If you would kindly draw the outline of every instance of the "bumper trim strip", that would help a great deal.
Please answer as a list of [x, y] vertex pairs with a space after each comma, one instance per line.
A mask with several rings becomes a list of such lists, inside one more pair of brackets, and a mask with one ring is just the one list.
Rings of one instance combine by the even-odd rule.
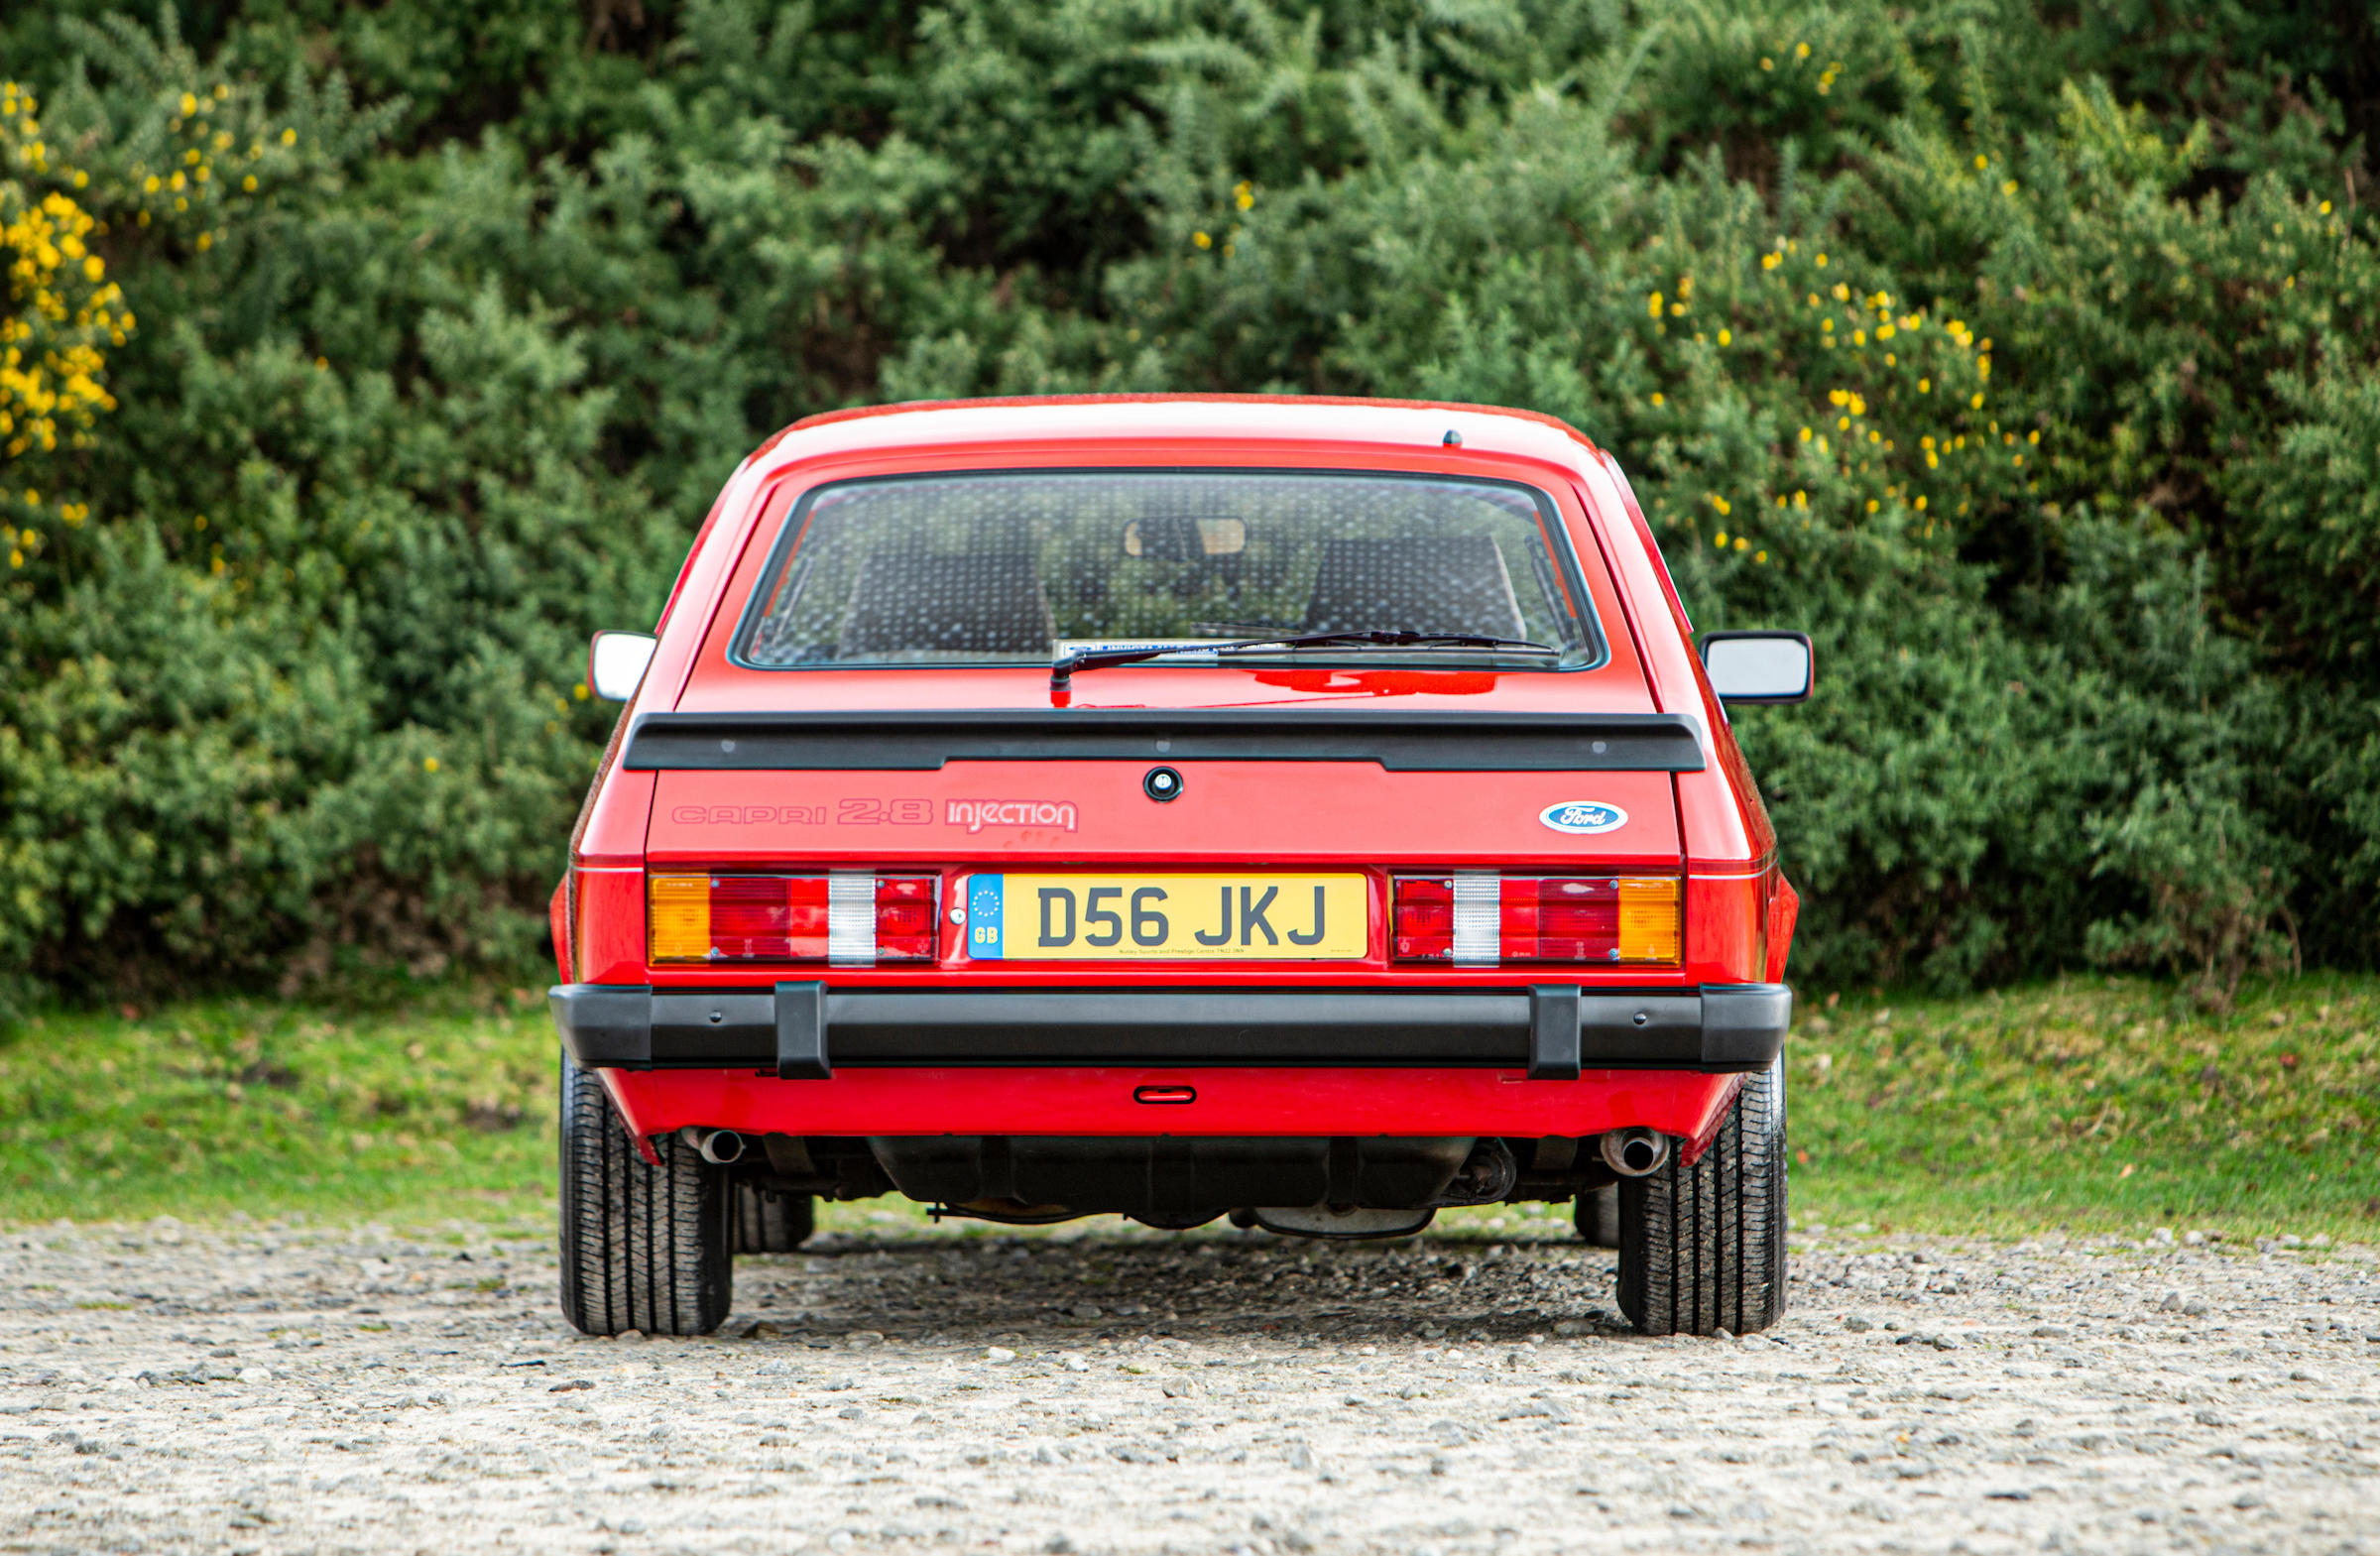
[[1638, 993], [1552, 985], [1482, 989], [1079, 988], [907, 989], [787, 982], [769, 990], [689, 991], [595, 985], [557, 985], [548, 1000], [564, 1047], [582, 1067], [637, 1070], [744, 1069], [790, 1079], [827, 1079], [840, 1067], [1031, 1066], [1136, 1063], [1233, 1066], [1473, 1066], [1523, 1070], [1534, 1080], [1576, 1079], [1583, 1069], [1650, 1069], [1731, 1073], [1763, 1069], [1782, 1051], [1793, 1000], [1785, 985], [1718, 986]]

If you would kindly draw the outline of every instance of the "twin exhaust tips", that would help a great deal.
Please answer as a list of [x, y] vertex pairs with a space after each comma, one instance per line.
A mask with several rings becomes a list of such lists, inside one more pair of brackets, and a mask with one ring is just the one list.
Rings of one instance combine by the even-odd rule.
[[[1602, 1158], [1613, 1171], [1623, 1176], [1640, 1177], [1656, 1171], [1667, 1161], [1672, 1146], [1668, 1137], [1660, 1133], [1639, 1127], [1607, 1132], [1599, 1138]], [[739, 1160], [747, 1149], [744, 1136], [732, 1130], [704, 1129], [689, 1126], [679, 1131], [680, 1137], [708, 1163], [725, 1166]]]
[[1667, 1161], [1671, 1146], [1667, 1137], [1649, 1129], [1631, 1128], [1605, 1133], [1601, 1137], [1601, 1153], [1605, 1162], [1616, 1173], [1629, 1177], [1640, 1177], [1656, 1171]]

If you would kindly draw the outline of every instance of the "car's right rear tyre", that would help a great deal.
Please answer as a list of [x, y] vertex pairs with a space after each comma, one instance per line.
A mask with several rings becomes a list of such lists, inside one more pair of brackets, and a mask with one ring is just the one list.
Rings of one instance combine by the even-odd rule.
[[735, 1254], [794, 1252], [815, 1231], [814, 1202], [810, 1195], [767, 1193], [748, 1181], [733, 1184], [733, 1246]]
[[1786, 1163], [1784, 1078], [1779, 1063], [1746, 1078], [1715, 1140], [1692, 1165], [1682, 1164], [1676, 1151], [1654, 1172], [1619, 1183], [1618, 1302], [1623, 1313], [1639, 1331], [1649, 1335], [1750, 1333], [1769, 1328], [1783, 1315], [1786, 1293]]
[[648, 1163], [620, 1120], [598, 1076], [563, 1058], [561, 1072], [560, 1166], [561, 1306], [570, 1323], [587, 1334], [707, 1335], [725, 1320], [731, 1302], [730, 1188], [724, 1168], [704, 1162], [697, 1151], [672, 1134], [650, 1140], [658, 1161]]

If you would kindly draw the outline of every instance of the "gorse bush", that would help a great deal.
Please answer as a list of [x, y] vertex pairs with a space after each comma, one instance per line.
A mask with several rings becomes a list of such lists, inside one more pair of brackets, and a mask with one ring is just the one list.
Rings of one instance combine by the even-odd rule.
[[1796, 625], [1818, 640], [1823, 689], [1810, 707], [1741, 718], [1808, 904], [1797, 977], [1957, 985], [2084, 962], [2178, 970], [2219, 995], [2246, 969], [2380, 957], [2380, 284], [2363, 152], [2380, 116], [2369, 14], [2228, 7], [2169, 17], [2109, 3], [1627, 7], [1543, 0], [864, 5], [724, 0], [354, 7], [283, 0], [125, 16], [70, 0], [1, 20], [0, 204], [9, 277], [0, 436], [0, 975], [16, 993], [299, 978], [359, 959], [427, 968], [524, 955], [608, 720], [578, 681], [589, 630], [651, 620], [718, 484], [760, 436], [804, 414], [875, 400], [1064, 391], [1220, 390], [1435, 397], [1536, 407], [1576, 422], [1626, 464], [1700, 626]]

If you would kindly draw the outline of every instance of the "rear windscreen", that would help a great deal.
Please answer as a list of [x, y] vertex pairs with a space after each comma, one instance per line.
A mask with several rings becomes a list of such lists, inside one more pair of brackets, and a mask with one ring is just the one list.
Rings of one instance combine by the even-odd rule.
[[839, 483], [810, 492], [793, 511], [737, 646], [738, 660], [754, 666], [1044, 663], [1075, 649], [1234, 642], [1271, 634], [1407, 632], [1511, 639], [1506, 648], [1330, 646], [1277, 652], [1298, 660], [1488, 662], [1569, 669], [1600, 662], [1601, 646], [1550, 499], [1520, 484], [1359, 473], [1208, 470], [993, 471]]

